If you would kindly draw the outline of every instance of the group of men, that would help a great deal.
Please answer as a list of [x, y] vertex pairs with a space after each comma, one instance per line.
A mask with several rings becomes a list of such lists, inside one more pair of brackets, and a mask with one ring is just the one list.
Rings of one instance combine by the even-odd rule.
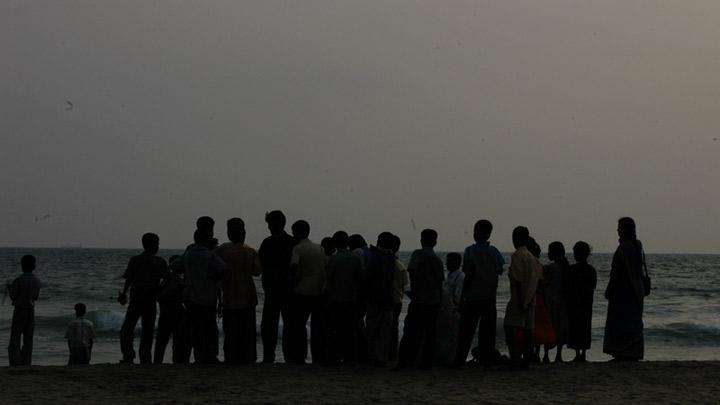
[[[220, 245], [214, 235], [214, 221], [209, 217], [198, 218], [193, 244], [189, 245], [183, 254], [172, 258], [169, 266], [158, 256], [159, 238], [153, 234], [145, 234], [142, 239], [144, 252], [130, 260], [125, 275], [125, 285], [118, 300], [125, 305], [129, 289], [130, 297], [126, 318], [121, 331], [121, 347], [124, 362], [134, 362], [133, 335], [138, 319], [143, 319], [139, 356], [141, 363], [162, 362], [169, 337], [173, 336], [173, 363], [189, 362], [191, 351], [197, 363], [217, 363], [219, 351], [216, 317], [221, 317], [225, 336], [223, 350], [226, 363], [253, 363], [257, 361], [255, 308], [258, 302], [253, 277], [261, 276], [264, 295], [261, 328], [263, 347], [262, 362], [275, 362], [280, 322], [282, 318], [282, 353], [286, 363], [306, 363], [308, 355], [307, 323], [310, 322], [310, 355], [313, 363], [330, 365], [364, 362], [380, 367], [393, 364], [398, 368], [411, 366], [430, 367], [434, 361], [437, 319], [441, 303], [444, 279], [444, 264], [436, 254], [437, 232], [428, 228], [421, 232], [421, 248], [413, 252], [407, 267], [397, 258], [401, 239], [389, 232], [379, 233], [375, 246], [368, 246], [362, 236], [339, 231], [319, 244], [309, 240], [310, 225], [302, 219], [292, 224], [292, 236], [285, 231], [286, 219], [282, 211], [271, 211], [265, 217], [270, 232], [257, 251], [245, 244], [245, 225], [240, 218], [227, 220], [228, 242]], [[485, 219], [475, 223], [474, 243], [464, 251], [462, 269], [465, 276], [458, 304], [460, 323], [455, 365], [463, 365], [466, 361], [477, 328], [479, 346], [475, 357], [489, 362], [495, 352], [496, 295], [499, 275], [503, 272], [504, 257], [488, 242], [493, 225]], [[161, 303], [154, 360], [151, 355], [156, 301]], [[399, 337], [399, 319], [405, 294], [410, 298], [401, 341]]]

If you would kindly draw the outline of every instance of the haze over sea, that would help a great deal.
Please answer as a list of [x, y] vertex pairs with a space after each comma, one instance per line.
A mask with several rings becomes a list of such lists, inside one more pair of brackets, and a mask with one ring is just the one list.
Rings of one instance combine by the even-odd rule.
[[[46, 365], [61, 365], [67, 363], [67, 348], [64, 336], [66, 325], [73, 317], [73, 304], [84, 301], [88, 308], [88, 318], [95, 323], [98, 335], [93, 350], [92, 363], [117, 362], [121, 357], [119, 346], [119, 332], [125, 310], [114, 299], [123, 282], [121, 276], [130, 257], [140, 252], [132, 249], [0, 248], [0, 282], [10, 280], [20, 274], [19, 261], [23, 254], [34, 254], [38, 260], [37, 275], [44, 283], [36, 309], [36, 323], [33, 358], [33, 364]], [[647, 259], [653, 282], [652, 294], [645, 301], [644, 323], [645, 327], [645, 360], [720, 360], [720, 255], [648, 254]], [[591, 262], [598, 271], [598, 288], [595, 294], [592, 349], [588, 353], [590, 361], [603, 361], [611, 358], [602, 353], [602, 338], [607, 305], [602, 293], [608, 281], [611, 254], [599, 253], [591, 255]], [[501, 325], [508, 296], [508, 279], [504, 274], [501, 278], [497, 302], [498, 320], [497, 349], [506, 354]], [[0, 346], [7, 347], [13, 308], [7, 298], [0, 310]], [[257, 309], [259, 323], [264, 299], [259, 277], [256, 281], [259, 301]], [[177, 250], [161, 250], [159, 254], [167, 259], [170, 255], [183, 253]], [[7, 365], [7, 353], [3, 349], [0, 365]], [[409, 252], [402, 252], [400, 258], [407, 263]], [[262, 354], [261, 341], [258, 335], [258, 356]], [[571, 352], [567, 352], [566, 358], [572, 358]]]

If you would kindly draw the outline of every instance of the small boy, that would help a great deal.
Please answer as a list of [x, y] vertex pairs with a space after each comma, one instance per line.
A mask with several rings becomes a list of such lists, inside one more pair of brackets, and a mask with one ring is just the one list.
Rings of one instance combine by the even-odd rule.
[[456, 308], [459, 306], [461, 297], [465, 275], [460, 269], [462, 261], [462, 256], [458, 253], [452, 252], [447, 254], [445, 264], [448, 271], [447, 281], [446, 282], [447, 288], [453, 303]]
[[568, 291], [566, 299], [566, 305], [568, 309], [569, 330], [568, 347], [575, 350], [576, 355], [573, 361], [578, 362], [586, 362], [586, 351], [591, 348], [592, 332], [592, 319], [594, 291], [597, 285], [597, 271], [587, 262], [591, 252], [591, 248], [589, 244], [583, 241], [579, 241], [572, 247], [576, 264], [569, 267], [568, 274]]
[[34, 305], [39, 296], [39, 292], [41, 285], [40, 281], [33, 273], [36, 267], [36, 258], [31, 255], [26, 255], [21, 258], [21, 266], [23, 274], [15, 279], [12, 283], [7, 283], [6, 287], [14, 307], [11, 330], [11, 335], [8, 350], [9, 366], [15, 366], [30, 365], [32, 356], [34, 325]]
[[70, 322], [65, 336], [67, 340], [70, 353], [68, 365], [87, 365], [90, 361], [93, 342], [95, 335], [95, 328], [92, 322], [84, 318], [86, 311], [86, 306], [82, 303], [78, 303], [74, 305], [76, 319]]

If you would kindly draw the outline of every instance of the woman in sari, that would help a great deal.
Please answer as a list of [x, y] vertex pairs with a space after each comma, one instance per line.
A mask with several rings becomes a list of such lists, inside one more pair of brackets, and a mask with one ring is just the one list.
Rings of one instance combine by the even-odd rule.
[[608, 309], [605, 328], [603, 352], [612, 355], [616, 361], [637, 361], [643, 358], [644, 351], [643, 323], [642, 318], [644, 297], [647, 295], [644, 287], [643, 278], [644, 255], [641, 242], [637, 240], [635, 223], [632, 218], [626, 217], [619, 220], [618, 225], [619, 245], [613, 257], [609, 282], [604, 295], [608, 301]]

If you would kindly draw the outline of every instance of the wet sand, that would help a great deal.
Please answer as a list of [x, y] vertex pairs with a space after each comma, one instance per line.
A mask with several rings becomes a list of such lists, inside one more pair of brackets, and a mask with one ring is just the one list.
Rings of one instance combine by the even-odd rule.
[[389, 371], [360, 367], [327, 368], [312, 366], [294, 366], [282, 364], [246, 366], [98, 365], [86, 367], [36, 366], [29, 368], [0, 368], [0, 402], [5, 403], [153, 403], [421, 403], [612, 403], [716, 403], [720, 398], [720, 362], [684, 362], [603, 363], [535, 365], [528, 371], [488, 371], [478, 368]]

